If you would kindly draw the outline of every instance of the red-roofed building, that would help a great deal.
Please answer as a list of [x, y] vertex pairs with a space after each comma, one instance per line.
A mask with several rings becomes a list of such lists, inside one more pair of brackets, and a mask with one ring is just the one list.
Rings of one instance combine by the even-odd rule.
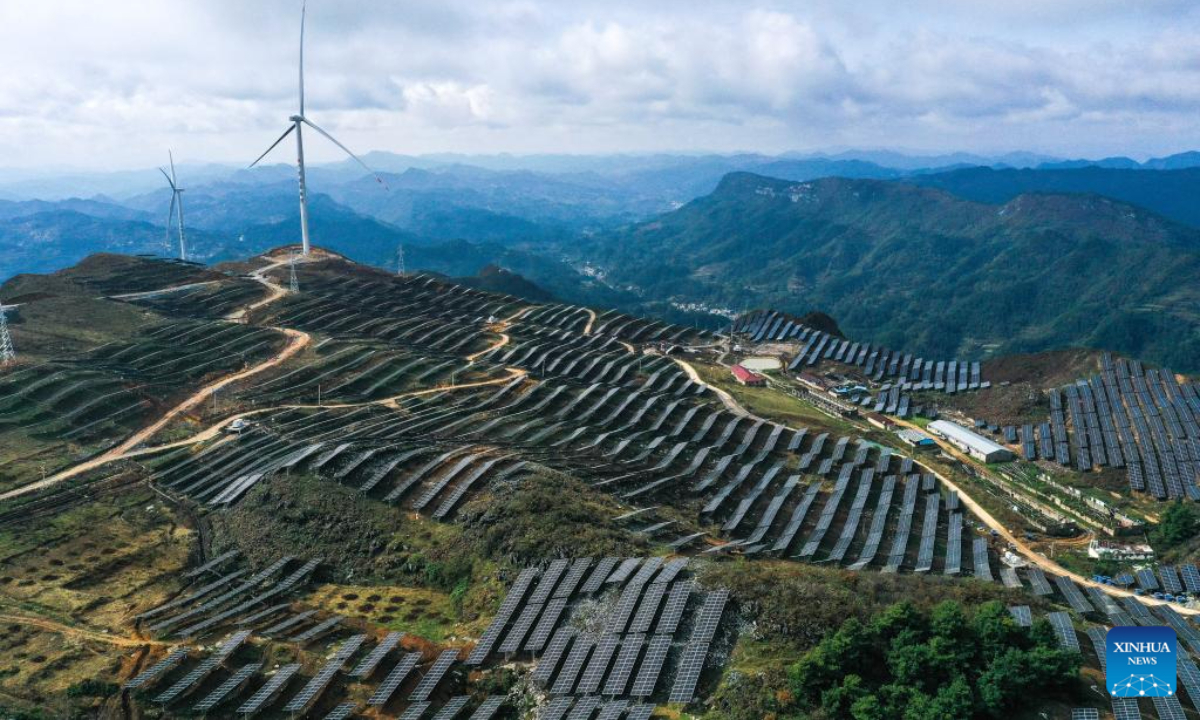
[[766, 386], [766, 378], [738, 364], [731, 367], [731, 371], [736, 380], [743, 385], [757, 387]]

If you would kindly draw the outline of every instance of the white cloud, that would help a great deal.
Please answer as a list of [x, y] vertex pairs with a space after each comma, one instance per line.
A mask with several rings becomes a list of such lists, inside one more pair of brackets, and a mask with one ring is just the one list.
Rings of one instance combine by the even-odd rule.
[[[1200, 10], [1179, 0], [1149, 0], [1135, 9], [1118, 2], [991, 0], [954, 5], [918, 0], [899, 13], [881, 0], [867, 0], [850, 8], [830, 0], [695, 3], [671, 0], [655, 3], [525, 0], [491, 3], [421, 0], [396, 3], [311, 1], [309, 10], [308, 103], [313, 119], [358, 150], [495, 152], [815, 149], [834, 145], [982, 151], [1030, 149], [1069, 155], [1154, 154], [1200, 145]], [[191, 159], [242, 160], [256, 156], [295, 109], [297, 0], [122, 2], [0, 0], [0, 26], [7, 29], [0, 53], [0, 164], [142, 165], [155, 162], [169, 144]], [[336, 151], [313, 147], [316, 159], [334, 159]]]

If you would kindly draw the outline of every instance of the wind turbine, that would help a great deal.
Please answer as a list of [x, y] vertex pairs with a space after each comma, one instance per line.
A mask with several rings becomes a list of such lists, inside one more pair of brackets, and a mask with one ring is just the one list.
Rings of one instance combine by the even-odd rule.
[[182, 197], [183, 189], [178, 186], [172, 154], [169, 150], [170, 170], [169, 175], [164, 168], [159, 168], [172, 190], [172, 198], [168, 213], [166, 225], [166, 243], [169, 248], [171, 226], [173, 218], [177, 213], [180, 259], [187, 261], [184, 226], [183, 221]]
[[304, 30], [306, 10], [306, 1], [302, 5], [302, 14], [300, 36], [299, 67], [299, 112], [289, 118], [291, 124], [275, 142], [248, 167], [252, 168], [257, 164], [291, 133], [295, 131], [297, 146], [297, 156], [301, 231], [302, 235], [302, 254], [308, 257], [311, 248], [308, 221], [304, 151], [302, 136], [302, 126], [306, 125], [332, 142], [375, 177], [377, 181], [386, 188], [386, 183], [368, 165], [330, 134], [309, 120], [304, 113]]

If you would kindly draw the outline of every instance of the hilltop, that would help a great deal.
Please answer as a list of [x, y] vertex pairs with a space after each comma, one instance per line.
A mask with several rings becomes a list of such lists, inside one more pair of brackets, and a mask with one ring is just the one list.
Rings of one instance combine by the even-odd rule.
[[1184, 370], [1200, 370], [1200, 288], [1200, 233], [1139, 207], [1096, 195], [1022, 194], [999, 206], [965, 200], [940, 190], [899, 183], [833, 178], [797, 183], [745, 173], [728, 174], [716, 191], [671, 213], [585, 243], [576, 253], [599, 266], [610, 283], [631, 289], [641, 297], [733, 307], [759, 304], [798, 314], [814, 308], [829, 312], [850, 336], [919, 353], [943, 355], [993, 355], [1077, 346], [1111, 349]]

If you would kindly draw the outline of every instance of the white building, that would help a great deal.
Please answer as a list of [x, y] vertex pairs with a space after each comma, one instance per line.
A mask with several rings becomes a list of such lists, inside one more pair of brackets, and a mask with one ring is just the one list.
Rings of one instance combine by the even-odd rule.
[[1014, 456], [1011, 451], [995, 442], [968, 429], [955, 423], [943, 420], [937, 420], [929, 424], [928, 429], [935, 434], [944, 438], [964, 452], [974, 458], [987, 463], [1011, 460]]

